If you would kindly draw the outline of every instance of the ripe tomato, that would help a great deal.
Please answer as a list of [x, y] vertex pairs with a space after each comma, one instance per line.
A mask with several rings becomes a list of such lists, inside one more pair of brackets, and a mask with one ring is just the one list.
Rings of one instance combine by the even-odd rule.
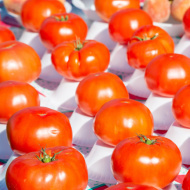
[[182, 190], [190, 190], [190, 170], [189, 170], [186, 175], [183, 181], [182, 186]]
[[130, 40], [127, 48], [127, 52], [128, 64], [132, 67], [139, 69], [145, 69], [148, 64], [152, 59], [161, 54], [170, 53], [174, 53], [174, 46], [175, 46], [172, 38], [167, 32], [159, 27], [151, 25], [145, 25], [147, 26], [143, 26], [135, 32]]
[[70, 42], [66, 42], [59, 45], [53, 50], [52, 55], [52, 62], [57, 72], [64, 76], [67, 79], [78, 81], [82, 80], [83, 78], [92, 73], [101, 72], [102, 72], [107, 69], [110, 59], [110, 54], [108, 48], [103, 44], [99, 42], [92, 40], [84, 41], [82, 42], [78, 41]]
[[144, 11], [140, 9], [125, 9], [117, 12], [112, 16], [109, 22], [109, 33], [112, 40], [117, 42], [121, 44], [127, 44], [134, 32], [142, 26], [147, 25], [152, 25], [153, 23], [151, 17]]
[[175, 53], [171, 54], [166, 54], [160, 55], [153, 59], [147, 66], [145, 72], [145, 77], [148, 88], [154, 93], [155, 93], [161, 96], [172, 97], [174, 96], [179, 89], [185, 85], [190, 84], [190, 59], [187, 57], [183, 55], [179, 54], [173, 54]]
[[121, 183], [116, 185], [115, 185], [105, 189], [108, 190], [156, 190], [158, 189], [148, 186], [140, 185], [136, 185], [129, 183]]
[[75, 98], [78, 106], [81, 110], [84, 113], [90, 116], [95, 116], [98, 111], [102, 106], [104, 104], [109, 101], [113, 99], [120, 98], [129, 98], [129, 95], [127, 90], [123, 82], [118, 76], [111, 73], [104, 73], [103, 72], [99, 73], [91, 74], [82, 80], [79, 84], [76, 91], [76, 95]]
[[8, 41], [16, 40], [16, 38], [13, 32], [9, 29], [4, 26], [1, 26], [0, 24], [0, 35], [1, 33], [0, 38], [0, 43]]
[[175, 118], [177, 122], [181, 125], [185, 127], [190, 128], [190, 107], [189, 109], [190, 101], [190, 85], [187, 85], [178, 90], [173, 99], [172, 107], [172, 111]]
[[123, 99], [115, 99], [108, 102], [103, 105], [97, 113], [94, 120], [94, 132], [100, 140], [109, 145], [114, 146], [124, 139], [129, 137], [136, 136], [136, 134], [151, 135], [152, 135], [154, 125], [153, 118], [153, 117], [149, 109], [143, 104], [137, 101], [125, 98], [121, 98]]
[[95, 0], [94, 3], [97, 14], [105, 21], [108, 22], [111, 16], [116, 12], [122, 9], [133, 8], [140, 8], [140, 0], [103, 0], [105, 1], [99, 0]]
[[9, 41], [1, 43], [0, 44], [0, 82], [6, 81], [9, 80], [13, 80], [25, 82], [31, 82], [37, 79], [40, 74], [41, 70], [41, 63], [40, 58], [33, 48], [26, 44], [16, 41]]
[[173, 181], [180, 171], [181, 167], [182, 159], [180, 151], [178, 147], [170, 140], [164, 137], [158, 136], [147, 136], [140, 135], [139, 137], [135, 137], [127, 138], [119, 143], [114, 150], [111, 159], [113, 175], [118, 182], [126, 182], [133, 183], [139, 185], [146, 185], [154, 187], [159, 189], [165, 187]]
[[[86, 164], [84, 158], [80, 152], [75, 149], [71, 147], [63, 147], [59, 146], [61, 147], [56, 147], [47, 149], [45, 154], [43, 149], [41, 152], [35, 152], [29, 153], [19, 157], [12, 161], [10, 165], [7, 170], [6, 177], [6, 183], [9, 190], [13, 190], [17, 189], [28, 190], [30, 189], [35, 190], [43, 189], [64, 190], [83, 190], [86, 188], [88, 181], [88, 174]], [[42, 156], [42, 160], [39, 158]], [[55, 155], [55, 158], [52, 157]]]
[[52, 16], [45, 19], [41, 26], [39, 33], [41, 39], [43, 44], [47, 49], [52, 50], [56, 46], [61, 43], [67, 41], [73, 41], [77, 39], [78, 37], [81, 41], [85, 40], [87, 33], [88, 29], [87, 25], [83, 19], [77, 15], [73, 13], [64, 13], [60, 14], [56, 14]]
[[190, 8], [188, 9], [187, 10], [184, 15], [183, 18], [183, 24], [186, 35], [190, 38]]
[[72, 131], [69, 120], [65, 115], [60, 112], [44, 107], [30, 107], [21, 110], [17, 112], [8, 120], [7, 127], [7, 134], [8, 140], [12, 150], [18, 154], [23, 154], [31, 152], [38, 151], [41, 147], [45, 147], [50, 148], [48, 147], [63, 146], [72, 146]]
[[40, 105], [39, 94], [36, 89], [27, 83], [14, 81], [6, 81], [0, 83], [0, 97], [1, 95], [0, 102], [0, 123], [6, 123], [11, 116], [16, 112], [24, 108], [34, 106], [38, 106]]
[[49, 17], [54, 14], [59, 13], [65, 13], [66, 11], [64, 5], [60, 1], [50, 0], [28, 0], [22, 5], [21, 14], [21, 18], [23, 26], [28, 30], [34, 32], [38, 32], [42, 23], [43, 22], [45, 18]]

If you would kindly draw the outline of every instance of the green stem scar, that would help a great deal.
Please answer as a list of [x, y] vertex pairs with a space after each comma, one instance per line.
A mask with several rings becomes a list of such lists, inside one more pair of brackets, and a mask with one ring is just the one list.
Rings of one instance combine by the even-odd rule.
[[148, 145], [155, 145], [153, 144], [157, 143], [157, 139], [152, 140], [148, 138], [144, 135], [140, 134], [139, 136], [138, 134], [138, 138], [141, 140], [139, 141]]

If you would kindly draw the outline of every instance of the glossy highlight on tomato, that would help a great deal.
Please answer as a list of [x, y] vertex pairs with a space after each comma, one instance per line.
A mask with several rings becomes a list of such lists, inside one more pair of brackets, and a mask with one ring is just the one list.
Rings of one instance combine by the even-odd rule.
[[42, 147], [48, 148], [58, 146], [72, 146], [72, 131], [69, 120], [63, 113], [44, 107], [30, 107], [21, 110], [17, 112], [8, 120], [7, 127], [7, 135], [10, 146], [13, 151], [18, 154], [23, 154], [31, 152], [38, 151]]
[[19, 81], [24, 82], [29, 82], [29, 83], [37, 79], [39, 76], [41, 72], [41, 62], [40, 58], [33, 48], [26, 44], [21, 42], [15, 41], [6, 41], [8, 42], [0, 43], [0, 82], [11, 80]]
[[40, 103], [39, 94], [37, 90], [29, 84], [27, 83], [16, 81], [6, 81], [0, 83], [0, 97], [1, 95], [0, 102], [0, 123], [6, 123], [11, 116], [18, 111], [24, 108], [34, 106], [40, 106]]
[[171, 53], [173, 54], [163, 54], [158, 56], [151, 61], [147, 66], [145, 72], [145, 80], [148, 88], [154, 93], [161, 96], [168, 97], [173, 97], [181, 87], [186, 86], [184, 85], [190, 84], [190, 59], [187, 57], [181, 54]]
[[[47, 159], [43, 159], [44, 157], [43, 150], [36, 152], [29, 153], [19, 157], [12, 161], [7, 170], [6, 177], [6, 185], [9, 190], [16, 190], [14, 189], [27, 190], [31, 189], [34, 190], [44, 189], [63, 190], [83, 190], [87, 187], [88, 181], [88, 173], [86, 165], [84, 158], [80, 152], [75, 149], [71, 147], [60, 146], [60, 147], [49, 148], [44, 151], [48, 154]], [[42, 157], [42, 161], [38, 159]]]
[[75, 98], [78, 106], [81, 110], [81, 111], [89, 116], [95, 116], [96, 114], [103, 105], [107, 102], [113, 99], [120, 98], [129, 98], [129, 95], [127, 90], [123, 82], [117, 75], [111, 73], [107, 73], [101, 72], [99, 73], [91, 74], [84, 78], [79, 84], [76, 91]]
[[108, 102], [103, 105], [97, 113], [95, 117], [93, 127], [95, 135], [106, 144], [113, 146], [117, 145], [118, 143], [126, 138], [136, 136], [136, 134], [151, 135], [152, 135], [153, 131], [154, 124], [153, 117], [149, 109], [143, 104], [137, 101], [125, 98], [120, 98], [122, 99], [115, 99]]
[[4, 26], [1, 26], [0, 24], [0, 35], [1, 33], [0, 38], [0, 43], [8, 41], [12, 41], [17, 39], [16, 38], [14, 34], [11, 30]]
[[99, 0], [95, 0], [94, 3], [97, 14], [105, 21], [108, 22], [111, 16], [116, 12], [123, 9], [132, 8], [140, 8], [140, 0], [103, 0], [105, 1]]
[[107, 69], [110, 59], [110, 53], [108, 48], [103, 44], [94, 40], [88, 40], [84, 41], [76, 40], [78, 41], [69, 42], [65, 42], [59, 45], [53, 50], [51, 58], [53, 64], [58, 73], [59, 73], [67, 79], [77, 81], [81, 81], [83, 78], [92, 73], [102, 72]]
[[120, 183], [132, 183], [138, 185], [145, 185], [153, 187], [159, 189], [161, 189], [172, 183], [179, 173], [181, 168], [182, 161], [182, 157], [179, 149], [173, 141], [164, 137], [158, 136], [146, 136], [140, 135], [136, 137], [127, 138], [119, 143], [115, 148], [112, 155], [111, 160], [111, 166], [113, 174], [116, 180]]
[[51, 51], [59, 44], [67, 41], [67, 42], [76, 40], [77, 39], [81, 39], [79, 40], [84, 41], [86, 37], [88, 29], [87, 25], [83, 19], [79, 16], [73, 13], [62, 13], [58, 14], [55, 14], [52, 16], [45, 19], [42, 24], [39, 33], [41, 40], [43, 44], [47, 49]]
[[174, 42], [172, 38], [166, 31], [159, 27], [151, 25], [145, 25], [147, 26], [143, 26], [136, 31], [131, 38], [128, 44], [127, 50], [127, 54], [128, 64], [132, 67], [138, 69], [145, 69], [149, 62], [154, 58], [159, 55], [167, 53], [174, 53]]
[[132, 36], [135, 31], [141, 27], [145, 25], [152, 25], [153, 23], [153, 22], [150, 16], [144, 11], [140, 9], [124, 9], [114, 13], [109, 22], [109, 26], [108, 28], [110, 36], [112, 40], [118, 42], [118, 43], [127, 45], [128, 42]]
[[23, 26], [29, 31], [34, 32], [38, 32], [44, 19], [49, 17], [54, 14], [61, 13], [65, 13], [66, 11], [64, 4], [57, 0], [28, 0], [23, 3], [21, 10], [21, 18]]

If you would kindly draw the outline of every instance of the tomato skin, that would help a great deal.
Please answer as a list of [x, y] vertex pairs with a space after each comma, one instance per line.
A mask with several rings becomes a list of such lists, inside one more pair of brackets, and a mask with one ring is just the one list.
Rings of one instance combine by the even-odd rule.
[[190, 8], [188, 9], [187, 10], [184, 15], [183, 18], [183, 24], [186, 36], [187, 35], [190, 39]]
[[7, 134], [8, 140], [12, 150], [16, 153], [21, 155], [27, 153], [37, 151], [42, 147], [46, 147], [48, 148], [58, 146], [72, 146], [72, 131], [69, 120], [65, 115], [60, 112], [44, 107], [30, 107], [21, 110], [17, 112], [8, 120], [7, 127]]
[[81, 110], [81, 111], [89, 116], [95, 116], [96, 114], [103, 104], [113, 99], [120, 98], [129, 98], [129, 95], [127, 90], [123, 82], [118, 76], [111, 73], [105, 73], [101, 72], [99, 73], [91, 74], [84, 78], [79, 84], [77, 88], [75, 98], [78, 106]]
[[[60, 14], [55, 14], [52, 16], [45, 19], [41, 26], [39, 33], [41, 39], [43, 44], [47, 49], [52, 51], [54, 47], [63, 42], [68, 41], [73, 41], [77, 39], [78, 37], [81, 41], [85, 40], [87, 33], [88, 29], [87, 25], [83, 19], [77, 15], [73, 13], [64, 13]], [[61, 22], [61, 18], [63, 18], [66, 20], [62, 21]]]
[[31, 82], [37, 79], [39, 76], [41, 72], [41, 62], [40, 58], [33, 48], [26, 44], [16, 41], [6, 41], [8, 42], [0, 43], [0, 82], [11, 80], [26, 82]]
[[171, 183], [179, 173], [181, 168], [182, 160], [181, 154], [179, 148], [170, 140], [164, 137], [158, 136], [146, 136], [151, 140], [157, 139], [157, 143], [150, 145], [143, 143], [145, 142], [140, 142], [140, 138], [136, 137], [127, 138], [119, 143], [114, 150], [111, 159], [112, 171], [115, 178], [118, 182], [133, 183], [139, 185], [146, 185], [154, 187], [159, 189], [164, 187]]
[[52, 62], [54, 66], [58, 73], [59, 73], [67, 79], [71, 80], [80, 81], [89, 74], [98, 72], [102, 72], [107, 69], [110, 59], [110, 53], [107, 47], [103, 44], [99, 42], [92, 40], [88, 40], [80, 43], [84, 45], [83, 46], [82, 49], [78, 50], [74, 50], [76, 49], [76, 41], [72, 42], [66, 42], [59, 45], [53, 50], [51, 58], [52, 58]]
[[189, 170], [186, 175], [183, 181], [182, 186], [182, 190], [190, 190], [190, 170]]
[[154, 125], [153, 118], [153, 117], [149, 109], [143, 104], [137, 101], [125, 98], [121, 98], [123, 99], [115, 99], [108, 102], [103, 105], [97, 113], [94, 120], [94, 124], [93, 127], [95, 135], [106, 144], [113, 146], [117, 145], [118, 143], [126, 138], [134, 136], [136, 136], [136, 134], [151, 135], [152, 135]]
[[27, 83], [15, 81], [6, 81], [0, 83], [0, 96], [1, 94], [0, 103], [0, 123], [6, 123], [11, 116], [16, 112], [24, 108], [34, 106], [40, 106], [40, 103], [39, 94], [36, 89]]
[[161, 96], [169, 97], [173, 97], [179, 89], [185, 85], [190, 84], [190, 59], [187, 57], [181, 54], [177, 54], [173, 53], [174, 54], [163, 54], [158, 56], [151, 61], [147, 66], [145, 72], [145, 79], [147, 86], [152, 92]]
[[190, 103], [189, 96], [190, 98], [190, 85], [186, 85], [178, 90], [173, 99], [172, 106], [172, 111], [175, 118], [178, 123], [184, 127], [190, 128], [190, 111], [189, 107]]
[[0, 26], [0, 35], [1, 33], [0, 38], [0, 43], [8, 41], [12, 41], [17, 39], [16, 38], [13, 32], [9, 29], [4, 26]]
[[124, 9], [114, 13], [109, 22], [109, 26], [108, 28], [110, 36], [112, 40], [117, 42], [121, 44], [127, 44], [134, 32], [142, 26], [147, 25], [152, 25], [153, 23], [153, 22], [150, 16], [144, 11], [140, 9]]
[[54, 14], [59, 13], [65, 13], [66, 11], [65, 7], [64, 6], [60, 1], [50, 0], [27, 0], [23, 5], [21, 11], [21, 18], [23, 26], [28, 30], [32, 32], [38, 32], [41, 26], [41, 25], [45, 18], [49, 17]]
[[52, 162], [48, 163], [43, 163], [37, 159], [36, 155], [40, 156], [39, 151], [26, 154], [15, 159], [12, 162], [8, 168], [6, 175], [6, 183], [9, 190], [13, 190], [18, 189], [27, 190], [31, 189], [34, 190], [45, 189], [64, 190], [68, 189], [69, 190], [83, 190], [86, 188], [88, 181], [88, 174], [86, 164], [84, 158], [80, 152], [75, 149], [71, 147], [56, 147], [47, 149], [47, 154], [52, 156], [56, 153], [61, 152], [56, 155], [56, 160]]
[[[130, 41], [129, 42], [127, 49], [127, 53], [128, 63], [131, 67], [138, 69], [145, 69], [148, 64], [152, 59], [161, 54], [170, 53], [174, 53], [174, 46], [175, 46], [172, 38], [166, 31], [161, 28], [156, 26], [150, 25], [145, 25], [147, 26], [143, 26], [135, 32], [134, 33]], [[144, 40], [142, 41], [134, 37], [139, 37]], [[156, 36], [155, 38], [153, 37]], [[150, 39], [153, 38], [155, 39]]]
[[115, 185], [105, 189], [108, 190], [156, 190], [158, 189], [148, 186], [140, 185], [136, 185], [129, 183], [121, 183], [116, 185]]
[[103, 0], [105, 1], [99, 0], [95, 0], [94, 3], [97, 14], [105, 21], [108, 22], [111, 16], [116, 12], [122, 9], [133, 8], [140, 8], [140, 0]]

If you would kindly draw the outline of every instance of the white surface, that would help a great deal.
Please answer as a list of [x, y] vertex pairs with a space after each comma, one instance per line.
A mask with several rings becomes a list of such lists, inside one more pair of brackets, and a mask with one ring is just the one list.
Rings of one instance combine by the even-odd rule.
[[111, 156], [113, 152], [114, 148], [103, 143], [99, 140], [97, 140], [89, 154], [85, 158], [88, 170], [88, 174], [90, 179], [101, 182], [114, 184], [117, 182], [113, 176], [112, 172], [111, 171]]
[[190, 153], [189, 149], [190, 141], [190, 128], [185, 128], [181, 126], [175, 121], [170, 127], [166, 134], [165, 133], [165, 137], [170, 139], [171, 140], [177, 145], [181, 152], [182, 156], [182, 163], [185, 164], [190, 165]]
[[79, 145], [81, 146], [92, 147], [96, 141], [97, 139], [93, 131], [93, 121], [94, 117], [86, 116], [88, 115], [83, 114], [79, 108], [77, 107], [73, 113], [70, 118], [70, 122], [73, 132], [73, 144]]

